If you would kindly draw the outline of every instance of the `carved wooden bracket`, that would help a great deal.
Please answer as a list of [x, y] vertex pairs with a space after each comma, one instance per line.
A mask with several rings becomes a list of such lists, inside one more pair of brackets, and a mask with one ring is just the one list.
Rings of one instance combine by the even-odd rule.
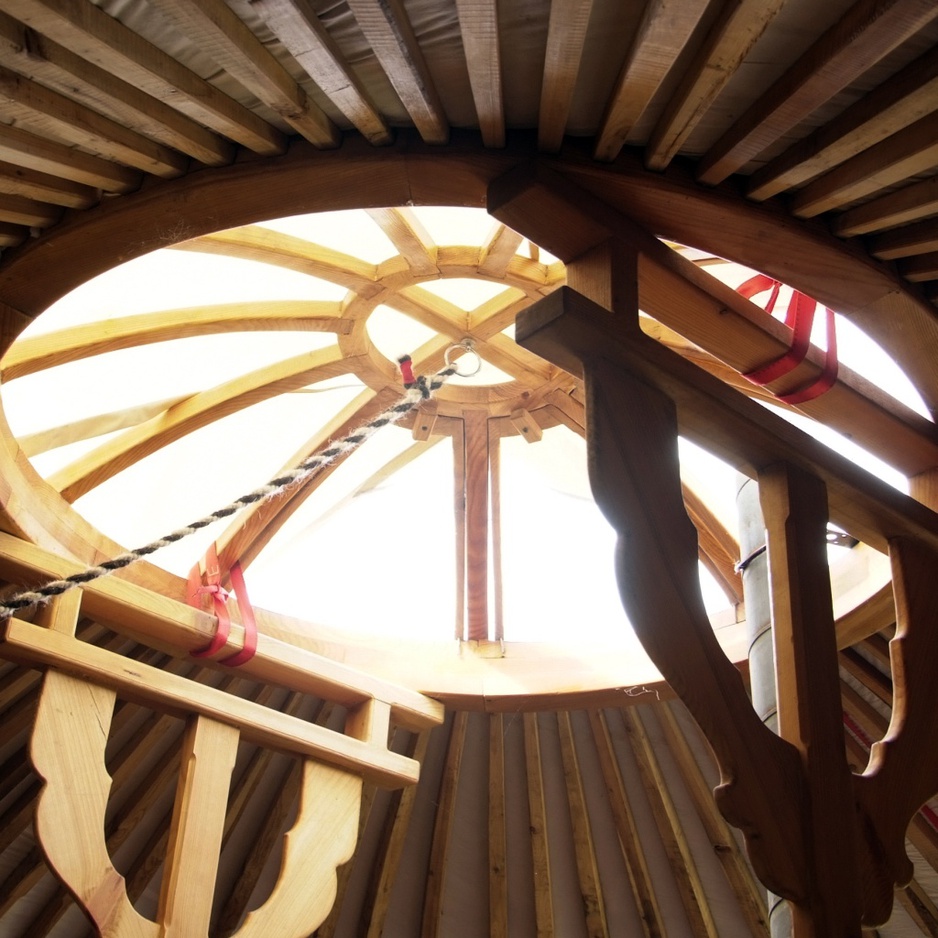
[[[357, 839], [363, 777], [390, 789], [417, 781], [418, 763], [387, 749], [391, 706], [372, 697], [350, 710], [342, 734], [79, 641], [74, 634], [81, 594], [76, 590], [53, 602], [47, 628], [13, 619], [3, 622], [4, 655], [46, 669], [30, 747], [34, 768], [45, 783], [37, 808], [36, 834], [52, 869], [80, 902], [104, 938], [187, 938], [208, 935], [231, 776], [240, 738], [303, 758], [299, 814], [285, 837], [281, 870], [271, 893], [263, 906], [249, 913], [234, 935], [238, 938], [307, 936], [326, 918], [336, 896], [336, 868], [351, 858]], [[156, 922], [145, 918], [132, 907], [122, 878], [111, 862], [105, 841], [105, 816], [111, 781], [105, 769], [105, 749], [117, 696], [185, 718], [187, 723]]]
[[[589, 471], [596, 501], [619, 535], [616, 566], [622, 602], [644, 647], [706, 734], [719, 764], [722, 779], [715, 796], [725, 817], [743, 830], [756, 872], [769, 889], [792, 900], [796, 938], [860, 934], [861, 924], [878, 925], [890, 917], [893, 887], [908, 882], [911, 869], [904, 848], [904, 831], [921, 804], [938, 791], [938, 750], [933, 743], [933, 715], [938, 705], [938, 632], [933, 628], [938, 609], [936, 584], [938, 517], [905, 498], [644, 335], [581, 294], [564, 288], [529, 308], [517, 321], [518, 342], [586, 381]], [[704, 611], [696, 568], [697, 536], [682, 504], [677, 447], [679, 430], [759, 481], [767, 529], [773, 596], [781, 736], [775, 736], [758, 721], [737, 672], [720, 651]], [[829, 500], [834, 518], [852, 534], [891, 551], [900, 628], [892, 646], [895, 705], [889, 733], [874, 749], [869, 770], [852, 781], [845, 758], [836, 646], [825, 550]]]

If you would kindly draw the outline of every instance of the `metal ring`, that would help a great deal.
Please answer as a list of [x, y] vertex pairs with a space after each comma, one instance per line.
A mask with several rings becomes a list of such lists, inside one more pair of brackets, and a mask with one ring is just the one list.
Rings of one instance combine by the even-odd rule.
[[[454, 367], [454, 375], [465, 378], [472, 377], [479, 373], [483, 363], [481, 357], [475, 350], [470, 339], [463, 342], [450, 346], [445, 353], [444, 359], [446, 367]], [[476, 360], [476, 364], [473, 370], [462, 372], [455, 368], [451, 362], [451, 356], [458, 348], [475, 356]]]

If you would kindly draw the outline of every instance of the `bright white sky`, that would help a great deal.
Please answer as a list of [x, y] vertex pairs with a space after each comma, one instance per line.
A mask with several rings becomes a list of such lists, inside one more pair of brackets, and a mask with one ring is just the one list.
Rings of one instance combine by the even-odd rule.
[[[328, 625], [358, 631], [448, 639], [453, 635], [455, 582], [452, 454], [449, 439], [439, 442], [386, 482], [355, 494], [375, 470], [413, 445], [409, 432], [389, 427], [335, 473], [281, 531], [247, 573], [248, 588], [255, 604]], [[572, 634], [619, 644], [633, 642], [617, 597], [612, 570], [613, 534], [589, 497], [583, 441], [564, 428], [555, 428], [532, 446], [516, 438], [503, 441], [502, 513], [505, 629], [508, 640], [556, 641]], [[351, 375], [252, 407], [170, 446], [125, 471], [78, 501], [75, 507], [94, 524], [130, 549], [201, 517], [269, 479], [320, 426], [362, 389]], [[1, 398], [13, 431], [19, 436], [110, 411], [202, 390], [273, 361], [333, 343], [330, 333], [229, 334], [163, 343], [73, 363], [4, 385]], [[90, 321], [209, 303], [271, 299], [341, 300], [341, 287], [263, 264], [167, 249], [129, 263], [82, 286], [38, 317], [28, 336]], [[377, 262], [397, 253], [376, 224], [357, 212], [287, 219], [268, 226]], [[855, 328], [838, 316], [840, 359], [923, 413], [924, 406], [898, 368]], [[735, 530], [735, 474], [689, 444], [681, 455], [693, 483], [731, 530]], [[419, 209], [420, 219], [439, 245], [480, 244], [493, 224], [481, 210]], [[431, 333], [390, 310], [375, 317], [369, 327], [376, 346], [390, 358], [419, 346]], [[221, 523], [153, 556], [153, 561], [182, 576], [226, 525]], [[448, 280], [428, 287], [470, 310], [493, 294], [491, 283]], [[107, 439], [99, 437], [34, 457], [39, 472], [49, 474]], [[832, 444], [902, 489], [906, 480], [840, 437]], [[735, 265], [708, 266], [708, 271], [735, 286], [751, 274]], [[707, 603], [715, 610], [727, 604], [715, 586], [705, 581]], [[470, 382], [501, 380], [490, 368]]]

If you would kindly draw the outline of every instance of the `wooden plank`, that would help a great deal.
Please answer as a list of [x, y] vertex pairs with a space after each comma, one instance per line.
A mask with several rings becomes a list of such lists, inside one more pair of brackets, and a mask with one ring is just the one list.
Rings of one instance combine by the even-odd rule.
[[686, 69], [684, 78], [670, 100], [649, 139], [645, 151], [645, 162], [649, 169], [662, 170], [666, 168], [714, 101], [732, 77], [755, 43], [784, 4], [784, 0], [740, 0], [740, 2], [725, 5], [702, 45]]
[[[779, 734], [800, 752], [807, 790], [807, 861], [810, 865], [807, 897], [791, 902], [794, 938], [835, 934], [860, 938], [861, 921], [881, 921], [871, 915], [870, 880], [864, 876], [864, 895], [860, 890], [860, 872], [867, 874], [855, 848], [856, 818], [851, 797], [851, 779], [843, 747], [843, 722], [827, 555], [827, 500], [823, 483], [806, 471], [782, 463], [758, 473], [759, 495], [766, 525], [775, 651]], [[891, 906], [893, 889], [890, 882], [887, 901]]]
[[679, 816], [642, 719], [635, 707], [621, 709], [621, 716], [631, 743], [641, 781], [674, 876], [678, 892], [693, 935], [703, 938], [719, 938], [719, 934], [699, 872], [685, 835], [683, 822]]
[[608, 922], [589, 816], [583, 784], [583, 778], [575, 746], [570, 713], [562, 712], [557, 714], [563, 771], [572, 824], [574, 852], [587, 935], [591, 938], [603, 938], [608, 932]]
[[449, 126], [443, 106], [403, 3], [399, 0], [348, 0], [348, 4], [368, 42], [423, 140], [431, 144], [445, 144], [449, 137]]
[[169, 148], [182, 152], [207, 165], [220, 166], [229, 164], [234, 159], [234, 149], [231, 144], [171, 107], [34, 31], [27, 32], [22, 25], [7, 17], [0, 18], [0, 60], [12, 69], [64, 96], [81, 100], [108, 118]]
[[367, 89], [350, 68], [338, 45], [320, 21], [308, 0], [254, 0], [251, 9], [261, 15], [268, 26], [321, 90], [370, 143], [377, 145], [389, 143], [393, 137], [378, 108], [372, 100]]
[[536, 938], [553, 938], [554, 933], [549, 843], [547, 830], [548, 818], [545, 800], [537, 713], [524, 712], [522, 716], [524, 728], [524, 742], [532, 857], [534, 879], [533, 884], [536, 925]]
[[78, 146], [95, 156], [116, 161], [163, 178], [174, 178], [183, 174], [188, 166], [188, 158], [139, 134], [132, 131], [73, 100], [57, 94], [4, 68], [0, 68], [0, 100], [8, 117], [16, 120], [17, 126], [43, 137], [46, 128], [50, 128], [52, 136]]
[[755, 100], [698, 162], [697, 177], [700, 182], [715, 185], [739, 170], [887, 55], [938, 16], [938, 10], [930, 0], [859, 0], [840, 19], [821, 36], [768, 90]]
[[448, 857], [455, 813], [454, 808], [465, 741], [468, 713], [460, 710], [453, 718], [439, 792], [435, 802], [434, 824], [428, 866], [421, 925], [421, 938], [434, 938], [441, 933], [444, 880], [449, 870]]
[[437, 265], [437, 248], [431, 236], [426, 230], [415, 212], [407, 206], [399, 208], [380, 208], [367, 210], [368, 214], [379, 226], [398, 251], [406, 260], [413, 274], [417, 276], [439, 276], [440, 271]]
[[480, 251], [479, 273], [488, 276], [499, 278], [503, 277], [523, 240], [523, 236], [502, 224], [496, 224], [488, 236]]
[[641, 22], [621, 68], [614, 90], [608, 101], [595, 146], [594, 157], [600, 160], [613, 160], [617, 156], [630, 133], [644, 113], [651, 100], [670, 70], [675, 60], [690, 39], [708, 5], [706, 0], [673, 3], [668, 0], [651, 0], [645, 7]]
[[492, 714], [489, 718], [488, 818], [489, 894], [489, 935], [493, 938], [509, 938], [509, 913], [506, 816], [505, 761], [504, 744], [505, 728], [503, 714]]
[[922, 283], [938, 279], [938, 251], [936, 251], [901, 260], [897, 266], [900, 273], [904, 278], [914, 283]]
[[464, 421], [458, 419], [452, 435], [453, 448], [454, 482], [453, 495], [454, 501], [455, 555], [455, 607], [454, 638], [460, 642], [467, 639], [466, 589], [467, 577], [467, 516], [466, 495], [467, 473], [466, 435]]
[[495, 0], [456, 0], [456, 6], [465, 56], [478, 122], [484, 145], [488, 147], [503, 147], [505, 143], [505, 118], [502, 85], [501, 59], [497, 5]]
[[183, 744], [180, 777], [176, 795], [157, 915], [162, 929], [168, 934], [205, 934], [209, 931], [216, 875], [220, 854], [229, 784], [238, 746], [238, 730], [234, 727], [198, 715], [189, 721]]
[[713, 795], [683, 732], [678, 724], [671, 704], [666, 703], [654, 710], [668, 746], [710, 841], [752, 936], [768, 938], [769, 930], [765, 890], [756, 879], [742, 856], [731, 829], [716, 809]]
[[871, 237], [868, 241], [870, 253], [881, 259], [889, 260], [938, 251], [938, 221], [931, 219], [909, 225]]
[[[24, 237], [28, 236], [28, 228], [44, 228], [56, 223], [61, 217], [64, 211], [61, 207], [17, 196], [0, 196], [0, 222], [6, 222], [5, 233], [10, 240], [18, 237], [21, 230]], [[22, 225], [24, 229], [15, 229], [13, 225]]]
[[801, 218], [811, 218], [884, 189], [933, 170], [938, 160], [938, 112], [932, 112], [875, 145], [854, 156], [798, 191], [791, 199], [791, 212]]
[[201, 47], [202, 51], [216, 62], [245, 87], [276, 112], [296, 131], [316, 147], [331, 148], [339, 144], [339, 133], [334, 124], [308, 96], [270, 52], [264, 47], [247, 26], [222, 0], [202, 0], [197, 4], [182, 0], [153, 0], [154, 6]]
[[938, 547], [938, 516], [740, 395], [700, 369], [639, 334], [626, 337], [610, 332], [607, 312], [563, 287], [528, 309], [518, 322], [518, 342], [575, 375], [583, 372], [582, 359], [599, 354], [627, 366], [637, 376], [661, 389], [677, 403], [681, 433], [753, 478], [758, 468], [777, 462], [789, 462], [817, 474], [827, 485], [832, 521], [884, 553], [889, 539], [904, 533]]
[[136, 662], [129, 661], [53, 632], [11, 619], [4, 622], [3, 633], [5, 653], [18, 659], [84, 675], [118, 690], [124, 698], [176, 714], [195, 713], [240, 729], [243, 739], [279, 750], [315, 758], [356, 772], [382, 786], [391, 787], [416, 782], [418, 768], [412, 761], [346, 736], [325, 730], [270, 709]]
[[115, 193], [130, 192], [140, 186], [141, 174], [129, 168], [82, 152], [74, 148], [30, 133], [18, 127], [2, 124], [0, 128], [0, 158], [15, 165], [25, 166], [87, 186]]
[[919, 183], [909, 185], [853, 208], [835, 217], [832, 221], [833, 233], [845, 238], [905, 225], [938, 212], [938, 176], [934, 176]]
[[0, 163], [0, 194], [31, 199], [71, 208], [88, 208], [98, 203], [99, 198], [97, 192], [89, 187], [31, 169]]
[[599, 763], [623, 854], [629, 881], [641, 925], [643, 938], [664, 938], [665, 934], [662, 915], [645, 855], [635, 834], [637, 827], [635, 818], [614, 750], [606, 715], [603, 711], [589, 710], [588, 714], [599, 759]]
[[538, 122], [538, 146], [541, 151], [556, 152], [560, 149], [565, 131], [581, 65], [593, 0], [556, 0], [550, 7]]
[[137, 34], [87, 0], [10, 0], [4, 3], [5, 12], [92, 63], [203, 124], [258, 153], [274, 155], [284, 151], [286, 143], [280, 132]]
[[487, 429], [488, 433], [489, 466], [488, 471], [490, 506], [490, 540], [492, 583], [492, 618], [493, 622], [492, 639], [498, 643], [504, 643], [505, 637], [504, 606], [504, 576], [502, 542], [501, 503], [501, 437], [496, 421], [489, 420]]
[[759, 168], [748, 178], [747, 197], [762, 200], [806, 182], [845, 161], [855, 154], [883, 140], [922, 117], [931, 110], [938, 88], [938, 59], [929, 51], [846, 109], [842, 113]]

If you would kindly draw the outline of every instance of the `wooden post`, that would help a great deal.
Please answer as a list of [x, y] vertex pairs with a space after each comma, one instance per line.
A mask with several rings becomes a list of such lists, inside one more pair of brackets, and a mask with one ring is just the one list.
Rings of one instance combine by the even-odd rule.
[[808, 876], [808, 896], [792, 902], [793, 938], [860, 937], [861, 910], [857, 855], [857, 839], [850, 773], [845, 754], [840, 683], [826, 548], [827, 502], [824, 485], [816, 477], [789, 465], [776, 465], [759, 474], [760, 496], [767, 529], [780, 735], [799, 751], [807, 793], [802, 820]]

